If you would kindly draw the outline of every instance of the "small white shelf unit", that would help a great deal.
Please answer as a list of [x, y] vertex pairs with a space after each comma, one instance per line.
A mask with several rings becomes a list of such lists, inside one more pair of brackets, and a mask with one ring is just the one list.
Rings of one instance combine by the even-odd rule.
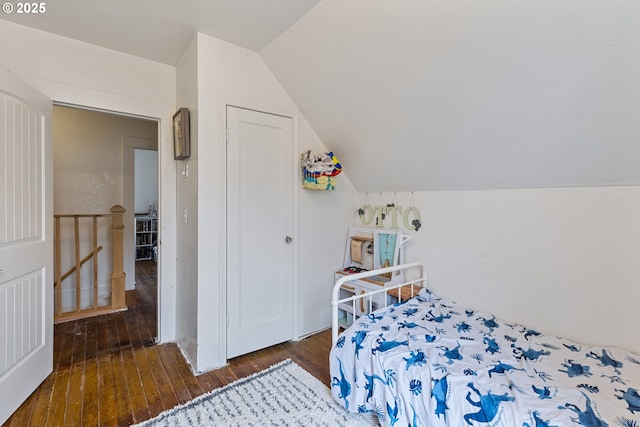
[[135, 220], [135, 261], [144, 260], [150, 260], [154, 259], [154, 247], [157, 241], [157, 217], [141, 216], [136, 215]]
[[[371, 270], [403, 263], [403, 245], [413, 237], [405, 235], [396, 230], [377, 229], [358, 227], [350, 227], [346, 245], [343, 269], [335, 272], [334, 277], [334, 283], [350, 273], [344, 270], [350, 267], [366, 270]], [[374, 311], [378, 308], [398, 302], [398, 290], [393, 290], [386, 295], [387, 301], [384, 301], [385, 293], [378, 293], [369, 298], [343, 303], [338, 306], [338, 315], [339, 323], [342, 328], [347, 328], [358, 318]], [[404, 278], [399, 271], [385, 275], [347, 281], [340, 288], [339, 299], [345, 298], [374, 291], [391, 284], [402, 283]], [[383, 259], [386, 255], [391, 258], [386, 266]], [[393, 241], [393, 248], [389, 248], [387, 242]]]

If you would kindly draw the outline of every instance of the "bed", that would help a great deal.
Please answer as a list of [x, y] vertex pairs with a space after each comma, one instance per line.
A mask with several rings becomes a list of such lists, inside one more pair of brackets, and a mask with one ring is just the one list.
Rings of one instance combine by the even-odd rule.
[[[333, 295], [333, 343], [330, 355], [331, 388], [334, 399], [351, 412], [375, 414], [382, 426], [506, 426], [510, 427], [559, 426], [607, 426], [640, 427], [640, 356], [617, 348], [589, 347], [557, 337], [546, 335], [536, 329], [505, 321], [490, 314], [471, 310], [428, 291], [423, 264], [411, 263], [342, 277], [335, 284]], [[339, 335], [338, 308], [365, 300], [365, 305], [375, 297], [366, 293], [339, 300], [340, 288], [347, 282], [399, 271], [402, 280], [389, 283], [376, 292], [388, 295], [395, 288], [411, 288], [407, 300], [389, 299], [391, 304], [360, 316]], [[408, 269], [416, 279], [406, 280]]]

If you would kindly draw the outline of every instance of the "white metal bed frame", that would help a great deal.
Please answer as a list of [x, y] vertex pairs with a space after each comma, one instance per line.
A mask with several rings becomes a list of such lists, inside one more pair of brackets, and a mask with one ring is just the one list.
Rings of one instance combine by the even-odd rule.
[[[416, 296], [422, 287], [426, 288], [427, 284], [426, 269], [424, 263], [414, 262], [352, 274], [343, 276], [335, 282], [332, 294], [332, 344], [335, 345], [338, 337], [340, 325], [339, 322], [339, 304], [351, 303], [354, 315], [356, 311], [356, 301], [368, 299], [369, 312], [371, 312], [373, 307], [373, 296], [382, 293], [384, 294], [385, 307], [389, 305], [387, 295], [389, 291], [397, 289], [399, 296], [401, 288], [411, 286], [411, 296]], [[395, 272], [402, 272], [392, 281], [388, 282], [383, 286], [376, 290], [354, 295], [343, 299], [339, 299], [339, 295], [340, 289], [344, 283], [355, 280], [373, 277]], [[418, 267], [420, 273], [418, 279], [406, 280], [404, 272]], [[376, 307], [379, 309], [384, 307]]]

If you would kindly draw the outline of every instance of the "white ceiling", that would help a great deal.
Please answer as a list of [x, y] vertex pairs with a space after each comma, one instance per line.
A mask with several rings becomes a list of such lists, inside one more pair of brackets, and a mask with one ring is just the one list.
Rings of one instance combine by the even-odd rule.
[[243, 46], [258, 52], [329, 149], [334, 149], [355, 189], [362, 192], [622, 185], [640, 185], [640, 2], [636, 0], [493, 0], [484, 2], [476, 0], [215, 0], [58, 0], [46, 2], [47, 12], [41, 15], [1, 14], [1, 18], [168, 64], [175, 64], [196, 31]]
[[197, 31], [253, 50], [258, 51], [272, 41], [321, 0], [55, 0], [45, 2], [46, 12], [39, 14], [0, 13], [0, 18], [27, 26], [171, 65], [175, 65]]

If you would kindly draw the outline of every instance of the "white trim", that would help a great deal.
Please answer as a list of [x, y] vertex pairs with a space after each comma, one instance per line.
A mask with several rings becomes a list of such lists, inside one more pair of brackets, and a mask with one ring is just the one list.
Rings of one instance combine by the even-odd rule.
[[217, 361], [227, 361], [227, 331], [228, 323], [227, 290], [227, 255], [226, 251], [227, 245], [227, 223], [226, 219], [227, 205], [227, 164], [226, 160], [227, 154], [227, 147], [226, 130], [227, 126], [226, 107], [226, 103], [223, 98], [219, 98], [219, 141], [222, 141], [219, 145], [218, 168], [219, 174], [218, 178], [221, 183], [219, 197], [220, 214], [218, 228], [220, 237], [219, 244], [219, 287], [218, 292], [219, 296], [218, 319], [220, 341], [217, 346], [218, 350]]
[[72, 108], [101, 113], [109, 114], [126, 117], [143, 120], [158, 121], [159, 119], [155, 117], [125, 112], [109, 109], [89, 106], [72, 103], [57, 101], [53, 100], [53, 105], [63, 107]]
[[[127, 274], [132, 273], [134, 277], [126, 277], [126, 290], [135, 289], [136, 282], [135, 273], [135, 231], [131, 228], [135, 221], [135, 149], [143, 149], [158, 152], [158, 148], [159, 142], [158, 138], [154, 139], [132, 136], [122, 136], [123, 160], [123, 206], [129, 207], [124, 217], [125, 225], [124, 249], [125, 263], [125, 271]], [[156, 180], [159, 187], [160, 177], [156, 175]], [[159, 229], [157, 239], [162, 237]], [[158, 291], [158, 306], [160, 303], [160, 296]], [[160, 323], [159, 315], [156, 323]], [[132, 261], [133, 265], [126, 265]], [[127, 226], [131, 231], [127, 232]]]
[[[173, 272], [175, 281], [175, 264], [171, 267], [163, 264], [163, 254], [170, 246], [174, 248], [172, 252], [175, 252], [175, 237], [170, 239], [167, 234], [163, 234], [163, 230], [170, 228], [162, 217], [166, 218], [166, 208], [163, 204], [163, 176], [173, 177], [175, 181], [175, 173], [163, 173], [162, 163], [162, 131], [163, 125], [172, 126], [171, 118], [172, 110], [167, 110], [168, 115], [165, 119], [146, 115], [126, 112], [80, 104], [54, 100], [52, 105], [62, 106], [135, 118], [156, 121], [158, 129], [157, 134], [158, 169], [158, 241], [165, 246], [159, 251], [157, 276], [158, 292], [156, 343], [170, 342], [175, 340], [175, 325], [176, 319], [175, 296], [176, 291], [175, 284], [163, 279], [165, 271]], [[163, 107], [158, 105], [159, 109]]]
[[[167, 304], [175, 304], [175, 291], [175, 287], [169, 288], [170, 284], [163, 283], [162, 276], [163, 267], [162, 260], [163, 247], [159, 247], [157, 265], [157, 296], [156, 343], [175, 341], [175, 328], [168, 328], [164, 325], [175, 324], [175, 305], [172, 310], [167, 308]], [[137, 119], [157, 122], [157, 138], [155, 142], [155, 150], [158, 154], [158, 238], [158, 242], [163, 242], [162, 202], [162, 183], [161, 140], [162, 119], [149, 116], [78, 104], [53, 100], [52, 105], [115, 115]], [[138, 146], [130, 144], [134, 139], [138, 141], [147, 140], [146, 138], [134, 137], [123, 135], [121, 139], [122, 143], [123, 170], [132, 159], [127, 159], [127, 151], [132, 150]], [[123, 177], [123, 204], [130, 195], [126, 189], [127, 173]], [[174, 296], [169, 298], [162, 297], [168, 289], [173, 289]], [[124, 215], [130, 219], [134, 217], [135, 212], [128, 212]], [[163, 323], [163, 313], [171, 314], [165, 317]], [[135, 276], [131, 281], [135, 286]], [[164, 336], [162, 331], [168, 331]], [[142, 146], [138, 148], [148, 148]]]

